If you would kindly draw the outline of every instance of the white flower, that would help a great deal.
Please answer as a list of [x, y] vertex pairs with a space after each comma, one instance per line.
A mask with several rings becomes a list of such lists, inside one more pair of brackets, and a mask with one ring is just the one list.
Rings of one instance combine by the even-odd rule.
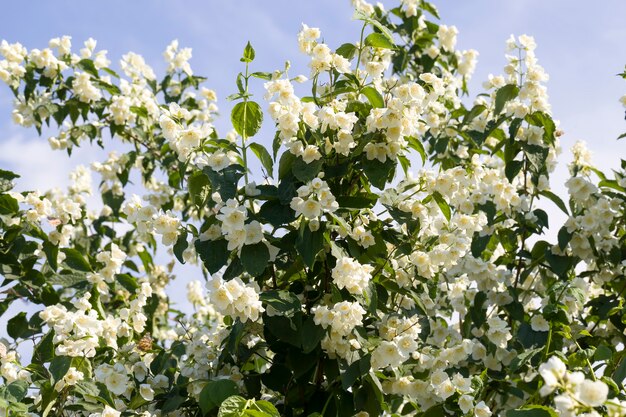
[[109, 390], [114, 394], [119, 396], [123, 394], [127, 389], [129, 385], [129, 381], [126, 375], [113, 371], [106, 377], [104, 382]]
[[313, 199], [306, 200], [296, 197], [292, 199], [291, 208], [295, 210], [297, 215], [303, 214], [307, 219], [314, 219], [320, 216], [322, 210], [321, 206], [319, 202]]
[[114, 409], [107, 405], [104, 409], [101, 414], [101, 417], [120, 417], [122, 413]]
[[474, 413], [475, 417], [489, 417], [493, 414], [492, 413], [490, 409], [485, 403], [484, 401], [480, 401], [475, 407], [474, 409]]
[[262, 225], [258, 221], [254, 220], [245, 226], [245, 244], [250, 245], [255, 244], [261, 242], [263, 238], [263, 234]]
[[148, 384], [141, 384], [139, 390], [141, 397], [145, 399], [147, 401], [152, 401], [154, 398], [154, 391], [150, 385]]
[[437, 33], [441, 47], [445, 50], [449, 52], [453, 51], [456, 44], [456, 38], [458, 31], [454, 25], [449, 27], [445, 25], [440, 25]]
[[553, 392], [556, 387], [560, 384], [567, 370], [566, 366], [558, 356], [552, 356], [548, 361], [539, 366], [539, 373], [545, 381], [539, 393], [543, 396], [548, 395]]
[[318, 149], [315, 145], [307, 145], [304, 149], [301, 156], [304, 162], [308, 164], [309, 164], [316, 160], [320, 159], [322, 155], [320, 153]]
[[469, 396], [471, 395], [464, 394], [459, 398], [458, 403], [459, 406], [463, 414], [467, 414], [474, 406], [473, 401], [473, 397]]
[[374, 268], [370, 265], [362, 265], [357, 261], [348, 257], [344, 257], [337, 260], [336, 266], [333, 268], [332, 275], [335, 284], [340, 289], [346, 288], [351, 294], [363, 294], [367, 288], [371, 277], [371, 273]]
[[584, 404], [591, 407], [597, 407], [602, 405], [607, 400], [608, 392], [608, 385], [601, 381], [584, 380], [579, 386], [578, 384], [575, 395], [577, 399]]
[[256, 321], [264, 310], [265, 311], [259, 298], [259, 289], [255, 283], [251, 284], [245, 284], [238, 278], [225, 282], [217, 275], [214, 275], [213, 279], [207, 283], [209, 289], [210, 301], [219, 312], [225, 315], [240, 318], [241, 322], [249, 321]]
[[538, 314], [532, 317], [530, 322], [531, 324], [532, 330], [544, 332], [549, 331], [550, 327], [549, 323], [542, 315]]
[[76, 95], [81, 101], [89, 103], [90, 102], [99, 100], [102, 96], [100, 90], [94, 86], [91, 82], [91, 77], [88, 73], [84, 73], [77, 72], [73, 81], [72, 86]]

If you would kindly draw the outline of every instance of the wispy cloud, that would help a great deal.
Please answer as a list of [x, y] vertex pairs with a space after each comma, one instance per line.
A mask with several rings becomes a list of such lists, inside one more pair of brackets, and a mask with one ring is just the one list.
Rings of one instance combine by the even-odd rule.
[[68, 174], [79, 165], [88, 165], [93, 161], [101, 159], [104, 152], [91, 146], [83, 146], [75, 150], [70, 160], [64, 151], [52, 151], [44, 138], [30, 138], [21, 134], [15, 134], [0, 142], [0, 164], [3, 168], [12, 170], [22, 176], [16, 182], [19, 190], [47, 190], [55, 187], [64, 188], [69, 184]]

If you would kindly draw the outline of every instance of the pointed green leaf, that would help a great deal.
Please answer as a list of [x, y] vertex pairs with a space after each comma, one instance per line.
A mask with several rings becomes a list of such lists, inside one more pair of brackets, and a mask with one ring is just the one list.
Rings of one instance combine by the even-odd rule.
[[269, 251], [267, 245], [262, 242], [250, 245], [244, 245], [241, 251], [241, 257], [240, 255], [241, 262], [244, 268], [250, 275], [255, 276], [261, 275], [265, 270], [268, 264], [270, 257]]
[[200, 257], [209, 273], [213, 274], [226, 265], [230, 254], [230, 252], [227, 247], [229, 243], [224, 239], [219, 239], [217, 240], [208, 240], [206, 241], [196, 240], [195, 245], [196, 251]]
[[273, 178], [273, 161], [271, 156], [264, 146], [257, 143], [251, 143], [249, 146], [250, 148], [259, 159], [260, 160], [268, 175]]
[[250, 42], [248, 41], [244, 49], [243, 55], [240, 61], [248, 63], [253, 61], [255, 58], [255, 51]]
[[263, 119], [263, 113], [259, 104], [253, 101], [245, 101], [236, 104], [233, 108], [231, 114], [231, 121], [234, 128], [240, 136], [251, 137], [257, 133], [261, 126]]
[[495, 103], [494, 114], [500, 114], [504, 107], [507, 102], [515, 98], [519, 93], [519, 88], [514, 84], [508, 84], [504, 86], [497, 90], [495, 99]]
[[365, 41], [365, 45], [377, 48], [392, 49], [396, 48], [391, 39], [381, 33], [372, 33], [366, 37]]
[[385, 104], [382, 96], [377, 89], [371, 86], [365, 86], [361, 91], [362, 94], [366, 96], [371, 105], [375, 108], [383, 108]]

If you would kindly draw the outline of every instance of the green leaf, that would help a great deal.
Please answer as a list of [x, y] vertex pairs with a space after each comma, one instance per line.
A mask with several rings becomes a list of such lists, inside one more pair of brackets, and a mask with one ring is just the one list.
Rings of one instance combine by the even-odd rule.
[[371, 105], [375, 108], [383, 108], [385, 104], [383, 97], [377, 89], [371, 86], [365, 86], [361, 91], [362, 94], [366, 96]]
[[553, 254], [551, 250], [547, 249], [545, 253], [545, 258], [553, 272], [561, 278], [565, 278], [566, 273], [572, 266], [572, 260], [570, 257], [558, 255]]
[[350, 389], [359, 378], [367, 374], [371, 368], [371, 354], [367, 354], [351, 364], [341, 374], [341, 381], [343, 389], [346, 390]]
[[365, 38], [365, 45], [377, 48], [392, 49], [396, 48], [394, 44], [390, 38], [381, 33], [372, 33]]
[[16, 174], [10, 171], [0, 169], [0, 193], [2, 193], [11, 190], [14, 186], [13, 179], [19, 178], [19, 175]]
[[613, 351], [609, 347], [604, 344], [602, 344], [597, 347], [593, 357], [595, 361], [603, 361], [611, 359], [613, 355]]
[[223, 201], [227, 201], [227, 200], [235, 197], [237, 193], [237, 185], [243, 174], [245, 168], [240, 165], [231, 165], [218, 172], [209, 167], [205, 167], [203, 171], [208, 177], [211, 183], [213, 190], [219, 193]]
[[439, 192], [434, 192], [432, 195], [435, 200], [437, 203], [445, 218], [449, 221], [451, 217], [451, 209], [448, 203]]
[[532, 328], [529, 324], [525, 322], [520, 324], [517, 335], [517, 337], [524, 347], [528, 349], [535, 347], [540, 347], [545, 346], [547, 340], [547, 336], [548, 332], [540, 332], [532, 330]]
[[54, 331], [51, 331], [41, 338], [35, 347], [34, 347], [32, 360], [34, 364], [35, 363], [41, 364], [49, 362], [53, 359], [54, 355], [54, 346], [53, 341], [54, 335]]
[[262, 400], [255, 400], [253, 405], [252, 407], [259, 409], [265, 416], [274, 417], [280, 417], [280, 413], [278, 411], [275, 406], [268, 401]]
[[92, 272], [91, 266], [89, 263], [78, 250], [71, 248], [62, 248], [61, 250], [66, 256], [63, 262], [70, 267], [76, 270], [87, 272]]
[[10, 181], [14, 179], [20, 178], [20, 175], [17, 174], [11, 171], [0, 169], [0, 179]]
[[188, 181], [188, 189], [192, 203], [199, 207], [203, 207], [209, 199], [211, 192], [211, 185], [209, 179], [207, 175], [200, 171], [195, 171], [189, 176]]
[[565, 204], [560, 197], [553, 193], [553, 192], [546, 190], [542, 191], [540, 191], [539, 194], [546, 197], [552, 201], [567, 215], [569, 215], [569, 213]]
[[72, 358], [68, 356], [56, 356], [51, 362], [49, 367], [49, 371], [53, 378], [55, 382], [59, 381], [65, 376], [69, 369], [71, 365]]
[[84, 374], [85, 378], [92, 378], [93, 370], [92, 366], [91, 361], [87, 360], [83, 357], [73, 357], [71, 363], [71, 367], [74, 367], [78, 371]]
[[606, 180], [601, 180], [598, 184], [599, 187], [611, 188], [616, 190], [620, 192], [625, 192], [626, 190], [625, 188], [620, 186], [616, 180], [608, 180], [604, 179]]
[[340, 196], [336, 198], [337, 202], [341, 208], [361, 209], [366, 208], [371, 208], [375, 205], [378, 200], [378, 195], [371, 193], [360, 193], [355, 195], [349, 196]]
[[413, 137], [406, 137], [409, 143], [409, 146], [415, 150], [420, 154], [422, 161], [423, 165], [426, 161], [427, 157], [424, 146], [423, 145], [417, 138]]
[[471, 251], [472, 255], [476, 258], [480, 258], [483, 252], [488, 245], [491, 239], [491, 235], [486, 235], [482, 236], [477, 232], [475, 232], [473, 238], [471, 245]]
[[230, 253], [227, 247], [229, 243], [224, 239], [219, 239], [217, 240], [208, 240], [206, 241], [196, 240], [195, 245], [196, 251], [209, 273], [214, 274], [224, 266], [225, 266], [228, 260]]
[[142, 106], [131, 106], [129, 110], [140, 117], [147, 118], [145, 119], [149, 118], [149, 114], [146, 108]]
[[227, 379], [221, 379], [217, 380], [209, 381], [201, 391], [199, 399], [199, 405], [204, 415], [208, 414], [211, 410], [220, 406], [224, 400], [238, 393], [237, 385], [234, 381]]
[[255, 51], [250, 42], [248, 41], [244, 49], [243, 55], [240, 61], [248, 63], [253, 61], [255, 58]]
[[295, 177], [299, 180], [306, 183], [312, 180], [317, 176], [321, 169], [324, 162], [323, 157], [308, 164], [300, 157], [295, 157], [292, 167], [292, 172]]
[[229, 397], [223, 401], [219, 409], [218, 417], [239, 417], [240, 415], [246, 407], [247, 401], [246, 399], [240, 396], [235, 395]]
[[174, 410], [179, 410], [184, 402], [187, 401], [186, 390], [182, 394], [178, 389], [169, 393], [166, 397], [162, 407], [160, 411], [166, 415], [171, 412], [176, 411]]
[[84, 71], [96, 77], [98, 77], [98, 71], [95, 66], [93, 61], [89, 59], [83, 59], [78, 62], [77, 66], [83, 70]]
[[13, 214], [19, 212], [19, 207], [18, 203], [16, 199], [7, 194], [0, 194], [0, 214], [6, 215], [7, 214]]
[[355, 56], [357, 49], [355, 45], [350, 43], [345, 43], [335, 50], [336, 54], [340, 55], [349, 60], [350, 60]]
[[285, 315], [289, 315], [296, 311], [300, 311], [301, 307], [301, 303], [297, 296], [291, 292], [282, 290], [281, 291], [275, 290], [263, 292], [259, 297], [261, 301], [270, 306], [275, 310]]
[[110, 207], [111, 207], [114, 215], [119, 215], [119, 211], [121, 206], [125, 199], [124, 195], [113, 194], [112, 189], [102, 193], [102, 199], [103, 203]]
[[12, 318], [7, 322], [7, 334], [11, 337], [15, 339], [21, 337], [28, 332], [29, 328], [28, 322], [26, 318], [26, 312], [21, 312]]
[[564, 226], [559, 230], [558, 235], [558, 243], [559, 247], [563, 252], [567, 246], [573, 236], [573, 233], [568, 232], [567, 228]]
[[438, 19], [440, 18], [440, 17], [437, 10], [435, 6], [428, 2], [424, 1], [421, 2], [421, 7], [426, 11], [428, 12]]
[[245, 101], [236, 104], [233, 108], [231, 114], [231, 121], [234, 128], [240, 136], [247, 138], [254, 136], [260, 128], [263, 120], [263, 113], [259, 104], [253, 101]]
[[473, 304], [469, 312], [472, 322], [472, 326], [479, 328], [485, 323], [486, 319], [486, 307], [484, 307], [484, 304], [487, 300], [487, 296], [485, 292], [481, 291], [476, 294], [473, 301]]
[[177, 259], [180, 263], [185, 264], [185, 261], [183, 257], [183, 252], [187, 249], [188, 245], [187, 237], [189, 233], [184, 229], [179, 235], [173, 247], [173, 252]]
[[309, 316], [303, 323], [301, 333], [301, 343], [302, 349], [305, 354], [311, 352], [318, 346], [320, 342], [326, 334], [326, 330], [319, 326], [315, 324], [313, 316]]
[[613, 373], [612, 378], [615, 382], [616, 384], [621, 385], [626, 378], [626, 356], [622, 355], [621, 361], [619, 365], [615, 370]]
[[533, 406], [529, 406], [522, 409], [514, 410], [510, 410], [506, 413], [506, 417], [559, 417], [555, 410], [544, 406], [534, 405]]
[[290, 205], [293, 198], [297, 195], [296, 184], [296, 178], [291, 174], [290, 174], [280, 182], [278, 186], [278, 197], [281, 204], [286, 205]]
[[272, 79], [272, 73], [266, 72], [254, 72], [251, 74], [249, 74], [253, 77], [269, 81], [270, 80]]
[[250, 143], [249, 147], [257, 157], [258, 157], [266, 171], [269, 176], [273, 178], [273, 161], [271, 156], [264, 146], [257, 143]]
[[485, 111], [486, 107], [483, 105], [475, 105], [471, 110], [466, 113], [463, 119], [462, 124], [465, 125], [469, 123], [475, 118]]
[[508, 84], [504, 86], [497, 90], [495, 99], [495, 103], [494, 114], [500, 114], [504, 107], [507, 102], [515, 98], [519, 93], [519, 88], [514, 84]]
[[544, 351], [544, 348], [541, 347], [533, 349], [528, 349], [518, 355], [511, 361], [510, 367], [510, 371], [515, 372], [520, 369], [533, 358], [537, 354]]
[[29, 383], [26, 381], [21, 380], [17, 380], [12, 382], [6, 386], [7, 394], [14, 398], [14, 402], [18, 402], [22, 401], [25, 397], [28, 391]]
[[70, 272], [70, 270], [62, 270], [61, 273], [53, 275], [47, 278], [47, 282], [52, 285], [60, 285], [64, 287], [72, 287], [82, 283], [87, 282], [86, 275], [82, 273]]
[[57, 260], [59, 249], [57, 245], [52, 244], [49, 240], [45, 240], [42, 245], [44, 253], [46, 254], [46, 258], [50, 267], [55, 272], [58, 266]]
[[273, 226], [278, 227], [289, 223], [295, 220], [295, 211], [288, 205], [283, 204], [278, 200], [272, 200], [264, 203], [260, 208], [259, 215]]
[[517, 160], [512, 160], [507, 163], [506, 162], [505, 171], [506, 178], [510, 181], [508, 182], [512, 182], [513, 180], [518, 174], [522, 168], [525, 162]]
[[291, 174], [294, 162], [295, 162], [296, 156], [290, 152], [284, 152], [281, 156], [279, 162], [279, 179], [283, 179]]
[[363, 21], [371, 25], [377, 29], [385, 36], [391, 41], [393, 41], [393, 36], [389, 28], [388, 28], [380, 22], [374, 18], [372, 18], [368, 15], [362, 12], [357, 10], [355, 13], [353, 18], [359, 20]]
[[246, 271], [253, 276], [257, 276], [262, 274], [267, 266], [270, 258], [269, 250], [266, 244], [262, 242], [250, 245], [244, 245], [242, 249], [240, 258], [243, 266]]
[[525, 154], [532, 167], [534, 168], [535, 172], [540, 172], [544, 169], [546, 160], [548, 156], [549, 150], [547, 147], [543, 147], [536, 145], [525, 145]]
[[324, 241], [323, 232], [324, 228], [321, 226], [316, 232], [311, 232], [308, 226], [308, 222], [302, 221], [296, 241], [296, 248], [302, 257], [307, 266], [312, 267], [315, 261], [317, 254], [322, 250]]
[[134, 294], [139, 287], [139, 285], [136, 278], [128, 274], [117, 274], [115, 277], [117, 282], [124, 288], [130, 292]]
[[383, 163], [382, 163], [376, 159], [370, 161], [364, 156], [362, 160], [363, 170], [365, 174], [371, 183], [371, 184], [380, 189], [384, 189], [387, 182], [391, 180], [395, 171], [395, 162], [389, 158]]
[[239, 257], [235, 257], [228, 265], [223, 275], [223, 280], [230, 280], [242, 275], [244, 272], [243, 266]]

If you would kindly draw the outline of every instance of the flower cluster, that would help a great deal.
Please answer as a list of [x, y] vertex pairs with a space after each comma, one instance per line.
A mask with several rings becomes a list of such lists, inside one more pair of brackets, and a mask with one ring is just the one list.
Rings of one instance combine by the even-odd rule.
[[351, 258], [344, 257], [337, 260], [337, 263], [332, 272], [333, 283], [340, 289], [346, 288], [351, 294], [362, 295], [368, 288], [371, 277], [371, 272], [375, 269], [370, 265], [363, 265]]
[[548, 361], [539, 366], [539, 372], [545, 384], [540, 388], [540, 393], [543, 397], [559, 392], [553, 399], [555, 406], [560, 415], [571, 417], [583, 414], [590, 416], [599, 416], [597, 408], [603, 406], [607, 407], [610, 416], [623, 416], [626, 411], [626, 401], [608, 401], [609, 388], [605, 382], [595, 379], [591, 380], [586, 378], [583, 372], [569, 372], [566, 366], [558, 356], [552, 356]]
[[248, 321], [257, 321], [264, 309], [259, 299], [258, 288], [254, 285], [246, 284], [238, 278], [228, 281], [224, 281], [220, 276], [214, 276], [208, 284], [210, 301], [219, 313], [239, 319], [243, 322]]
[[290, 206], [296, 213], [296, 217], [301, 215], [310, 220], [318, 220], [321, 215], [325, 213], [333, 213], [339, 207], [334, 196], [330, 190], [326, 182], [319, 178], [315, 178], [308, 184], [301, 186], [297, 191], [298, 196], [291, 200]]

